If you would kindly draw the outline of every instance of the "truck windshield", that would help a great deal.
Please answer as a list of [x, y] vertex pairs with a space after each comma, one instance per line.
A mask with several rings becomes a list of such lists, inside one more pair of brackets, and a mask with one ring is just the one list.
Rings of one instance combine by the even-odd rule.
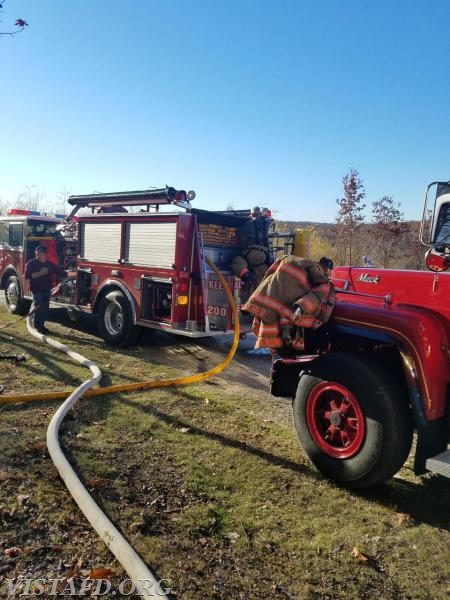
[[54, 236], [56, 232], [56, 228], [58, 223], [41, 220], [31, 220], [31, 218], [28, 222], [28, 237], [43, 237]]

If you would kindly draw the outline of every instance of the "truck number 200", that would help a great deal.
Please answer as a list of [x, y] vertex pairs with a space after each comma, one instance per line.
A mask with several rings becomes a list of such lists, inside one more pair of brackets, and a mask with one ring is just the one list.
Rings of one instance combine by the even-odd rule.
[[218, 306], [208, 305], [208, 315], [211, 316], [217, 316], [226, 317], [227, 315], [227, 308]]

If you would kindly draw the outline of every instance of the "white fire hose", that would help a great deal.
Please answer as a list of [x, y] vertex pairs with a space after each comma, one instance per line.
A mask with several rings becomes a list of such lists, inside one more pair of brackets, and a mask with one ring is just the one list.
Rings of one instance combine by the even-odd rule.
[[78, 353], [71, 350], [66, 346], [40, 333], [33, 327], [30, 317], [27, 321], [27, 328], [31, 335], [68, 355], [72, 359], [91, 370], [93, 376], [76, 388], [58, 409], [51, 420], [47, 430], [47, 446], [51, 457], [62, 479], [79, 507], [97, 533], [124, 568], [136, 587], [141, 592], [143, 597], [152, 598], [158, 597], [168, 599], [158, 579], [150, 570], [113, 524], [100, 509], [86, 489], [65, 456], [59, 444], [59, 428], [65, 416], [85, 391], [100, 381], [102, 374], [99, 368], [95, 364]]
[[[47, 446], [51, 457], [62, 479], [83, 513], [101, 538], [123, 567], [133, 582], [138, 593], [145, 598], [161, 598], [168, 600], [165, 589], [161, 585], [165, 580], [157, 579], [114, 525], [100, 509], [83, 485], [63, 453], [59, 443], [59, 428], [65, 416], [83, 394], [92, 395], [103, 395], [109, 393], [178, 385], [187, 385], [202, 381], [222, 371], [231, 362], [238, 346], [240, 328], [237, 308], [226, 280], [214, 264], [206, 257], [206, 261], [215, 272], [223, 286], [232, 310], [234, 322], [234, 334], [233, 343], [227, 356], [222, 363], [205, 372], [172, 379], [118, 385], [87, 391], [101, 380], [102, 374], [100, 370], [94, 363], [55, 340], [39, 333], [33, 326], [29, 315], [27, 321], [27, 327], [30, 334], [58, 350], [63, 352], [80, 364], [91, 370], [93, 376], [75, 389], [54, 414], [47, 429]], [[2, 398], [1, 403], [56, 399], [61, 397], [61, 392], [43, 394], [11, 395]]]

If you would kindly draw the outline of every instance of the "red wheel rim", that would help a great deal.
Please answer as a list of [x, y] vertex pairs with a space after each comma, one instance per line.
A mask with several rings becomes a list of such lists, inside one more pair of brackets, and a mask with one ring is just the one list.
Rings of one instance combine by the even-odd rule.
[[306, 418], [309, 431], [314, 441], [319, 448], [328, 455], [335, 458], [346, 459], [356, 455], [363, 443], [365, 435], [365, 419], [359, 403], [356, 398], [344, 385], [334, 382], [322, 382], [314, 387], [309, 394], [306, 407]]

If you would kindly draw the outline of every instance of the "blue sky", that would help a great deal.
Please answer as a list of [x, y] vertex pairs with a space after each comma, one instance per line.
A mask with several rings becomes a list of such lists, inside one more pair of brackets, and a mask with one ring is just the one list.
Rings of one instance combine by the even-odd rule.
[[244, 208], [254, 205], [269, 206], [281, 220], [333, 221], [337, 211], [336, 199], [342, 195], [342, 178], [351, 166], [357, 169], [364, 182], [368, 205], [386, 194], [400, 202], [406, 219], [420, 219], [425, 186], [432, 181], [450, 179], [450, 37], [448, 30], [450, 3], [446, 0], [259, 0], [170, 0], [77, 0], [6, 0], [1, 16], [0, 31], [7, 31], [18, 16], [28, 21], [29, 26], [21, 35], [0, 37], [0, 198], [11, 203], [29, 185], [46, 192], [48, 205], [63, 188], [73, 193], [120, 191], [167, 185], [197, 191], [196, 206], [207, 209]]

